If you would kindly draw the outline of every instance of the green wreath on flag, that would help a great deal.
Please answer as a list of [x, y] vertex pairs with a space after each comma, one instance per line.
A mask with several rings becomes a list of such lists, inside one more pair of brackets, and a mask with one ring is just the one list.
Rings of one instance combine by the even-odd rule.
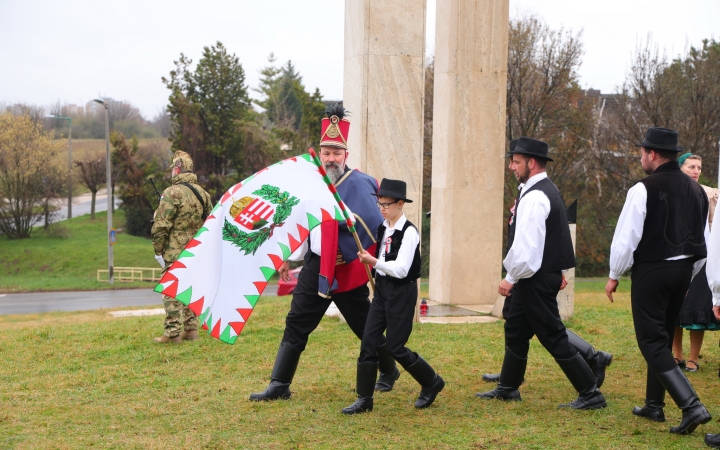
[[[299, 199], [286, 192], [281, 192], [279, 188], [265, 184], [259, 189], [252, 193], [275, 205], [275, 213], [272, 219], [273, 223], [268, 226], [264, 226], [256, 231], [244, 232], [230, 222], [225, 218], [223, 229], [223, 240], [228, 241], [242, 250], [247, 255], [251, 253], [254, 255], [259, 248], [273, 235], [274, 228], [283, 226], [286, 219], [290, 216], [293, 207], [299, 204]], [[260, 225], [267, 225], [266, 221]]]

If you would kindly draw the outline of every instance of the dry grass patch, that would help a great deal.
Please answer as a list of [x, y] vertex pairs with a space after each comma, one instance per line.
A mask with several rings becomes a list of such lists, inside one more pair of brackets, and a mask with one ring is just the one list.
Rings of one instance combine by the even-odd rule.
[[[534, 339], [521, 402], [480, 401], [473, 394], [492, 387], [479, 380], [482, 373], [500, 369], [503, 352], [503, 323], [455, 325], [417, 324], [409, 343], [438, 369], [448, 384], [431, 409], [418, 411], [412, 407], [419, 387], [404, 371], [392, 393], [376, 395], [375, 412], [346, 418], [339, 411], [354, 400], [355, 361], [360, 344], [348, 328], [336, 319], [325, 318], [311, 338], [296, 374], [292, 400], [258, 404], [247, 401], [248, 394], [265, 388], [283, 328], [290, 298], [262, 298], [242, 336], [232, 347], [203, 335], [198, 342], [163, 347], [150, 341], [161, 332], [162, 316], [114, 318], [104, 311], [0, 317], [0, 355], [5, 363], [0, 368], [0, 448], [38, 448], [310, 448], [704, 448], [702, 433], [720, 430], [715, 421], [686, 437], [670, 435], [667, 430], [680, 419], [680, 412], [672, 404], [667, 408], [668, 424], [656, 424], [631, 416], [632, 405], [640, 404], [644, 395], [645, 367], [635, 343], [627, 293], [619, 293], [615, 304], [597, 301], [595, 294], [579, 293], [574, 316], [568, 326], [600, 348], [616, 354], [603, 390], [610, 407], [599, 411], [577, 412], [556, 409], [558, 404], [572, 399], [575, 393], [547, 352]], [[716, 402], [718, 354], [714, 334], [708, 334], [701, 372], [689, 376], [712, 413], [720, 417]]]

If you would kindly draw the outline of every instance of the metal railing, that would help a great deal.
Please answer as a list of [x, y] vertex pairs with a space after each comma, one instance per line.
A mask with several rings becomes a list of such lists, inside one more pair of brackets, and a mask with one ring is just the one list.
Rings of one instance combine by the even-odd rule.
[[[114, 267], [113, 273], [114, 277], [114, 281], [121, 282], [132, 282], [139, 281], [158, 282], [160, 279], [160, 273], [163, 269], [158, 267], [158, 268], [126, 267]], [[105, 269], [101, 269], [97, 271], [97, 282], [108, 282], [108, 274], [109, 270]]]

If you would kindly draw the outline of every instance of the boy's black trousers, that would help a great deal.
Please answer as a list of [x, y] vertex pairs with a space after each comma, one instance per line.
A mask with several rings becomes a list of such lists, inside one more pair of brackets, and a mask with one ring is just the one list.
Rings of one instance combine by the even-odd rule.
[[389, 354], [406, 369], [417, 361], [417, 355], [405, 346], [411, 333], [418, 293], [418, 286], [417, 279], [407, 283], [399, 283], [397, 279], [386, 276], [376, 276], [375, 281], [375, 291], [366, 322], [358, 362], [378, 362], [376, 350], [383, 342], [383, 332], [386, 332], [385, 340]]
[[313, 254], [303, 267], [298, 278], [298, 283], [294, 290], [289, 313], [286, 317], [286, 325], [282, 341], [290, 343], [294, 348], [301, 352], [305, 349], [310, 333], [316, 329], [332, 301], [335, 303], [351, 329], [359, 339], [362, 339], [370, 304], [369, 297], [369, 288], [364, 285], [349, 291], [333, 294], [332, 298], [325, 298], [318, 295], [319, 257]]

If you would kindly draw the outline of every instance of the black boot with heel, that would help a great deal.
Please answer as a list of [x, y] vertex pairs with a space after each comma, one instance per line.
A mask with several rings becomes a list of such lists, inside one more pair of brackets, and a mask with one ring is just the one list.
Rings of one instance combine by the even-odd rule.
[[356, 391], [359, 398], [351, 405], [342, 410], [342, 414], [351, 415], [373, 411], [373, 394], [375, 387], [378, 369], [378, 363], [369, 362], [357, 363]]

